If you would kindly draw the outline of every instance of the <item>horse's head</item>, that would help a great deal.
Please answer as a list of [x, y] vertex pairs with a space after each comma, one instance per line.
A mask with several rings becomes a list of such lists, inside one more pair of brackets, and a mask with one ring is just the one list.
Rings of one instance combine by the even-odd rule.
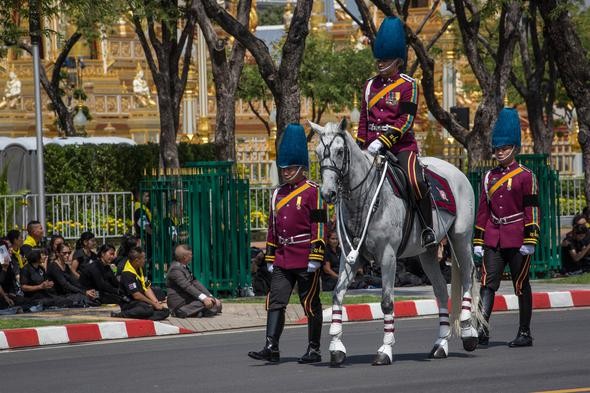
[[322, 179], [321, 191], [322, 195], [326, 202], [330, 203], [334, 203], [338, 196], [343, 178], [347, 175], [349, 167], [350, 154], [346, 139], [346, 121], [342, 120], [339, 124], [332, 123], [328, 123], [323, 127], [317, 124], [310, 122], [311, 128], [319, 135], [319, 142], [316, 148], [316, 153], [318, 157]]

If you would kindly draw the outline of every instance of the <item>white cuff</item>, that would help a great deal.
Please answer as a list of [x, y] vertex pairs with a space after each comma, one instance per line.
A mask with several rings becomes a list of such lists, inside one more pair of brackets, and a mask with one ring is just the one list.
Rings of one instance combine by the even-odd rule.
[[203, 302], [204, 300], [208, 298], [208, 296], [204, 294], [200, 294], [198, 297], [199, 300]]

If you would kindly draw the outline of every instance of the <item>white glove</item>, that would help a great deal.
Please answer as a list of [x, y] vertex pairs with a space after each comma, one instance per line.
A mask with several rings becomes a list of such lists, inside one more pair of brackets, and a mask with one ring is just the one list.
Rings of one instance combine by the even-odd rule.
[[484, 253], [483, 247], [481, 246], [474, 246], [473, 252], [476, 257], [482, 258]]
[[367, 150], [370, 154], [375, 155], [383, 148], [383, 143], [377, 139], [376, 139], [369, 145]]
[[523, 244], [520, 248], [519, 250], [522, 255], [530, 255], [534, 254], [535, 250], [535, 246], [533, 245]]
[[316, 271], [321, 265], [321, 262], [315, 261], [308, 261], [307, 272], [312, 273]]
[[272, 273], [274, 268], [274, 265], [271, 263], [267, 263], [267, 268], [268, 272]]

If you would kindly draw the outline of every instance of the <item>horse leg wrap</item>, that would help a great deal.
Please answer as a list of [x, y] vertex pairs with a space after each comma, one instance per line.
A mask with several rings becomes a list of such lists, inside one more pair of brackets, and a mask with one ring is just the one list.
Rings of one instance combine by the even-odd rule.
[[449, 357], [448, 356], [448, 339], [446, 338], [439, 338], [435, 343], [435, 344], [429, 355], [429, 358], [440, 359]]
[[332, 336], [341, 335], [342, 333], [342, 309], [341, 309], [337, 306], [333, 306], [332, 313], [332, 322], [330, 326], [329, 334]]
[[441, 338], [445, 338], [450, 337], [451, 330], [450, 327], [449, 316], [448, 309], [444, 308], [440, 308], [439, 311], [439, 333], [438, 337]]
[[462, 322], [471, 319], [471, 315], [472, 311], [471, 307], [472, 303], [472, 299], [468, 291], [463, 294], [463, 296], [461, 309], [460, 320]]
[[345, 353], [346, 353], [346, 349], [342, 341], [341, 342], [342, 334], [343, 333], [341, 333], [337, 335], [332, 337], [329, 347], [329, 351], [331, 352], [338, 351]]
[[478, 342], [478, 334], [476, 330], [471, 323], [471, 320], [467, 320], [465, 321], [461, 321], [461, 337], [464, 349], [469, 352], [473, 351], [476, 349]]

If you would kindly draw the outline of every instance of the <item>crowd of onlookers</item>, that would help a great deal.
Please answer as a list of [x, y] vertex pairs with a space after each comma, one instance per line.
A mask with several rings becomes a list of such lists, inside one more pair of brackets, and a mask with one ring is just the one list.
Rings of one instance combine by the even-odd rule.
[[123, 235], [118, 248], [105, 243], [98, 248], [94, 233], [84, 231], [73, 247], [61, 235], [54, 235], [46, 241], [42, 224], [32, 220], [27, 226], [27, 231], [11, 230], [0, 241], [0, 315], [42, 311], [47, 309], [98, 306], [106, 304], [118, 304], [122, 312], [113, 312], [112, 316], [157, 320], [166, 319], [170, 314], [180, 317], [215, 315], [221, 311], [221, 303], [193, 276], [188, 267], [193, 255], [189, 246], [182, 244], [176, 246], [174, 258], [167, 275], [167, 290], [152, 286], [146, 272], [146, 255], [138, 237], [133, 235]]
[[561, 247], [562, 266], [561, 273], [565, 275], [577, 275], [590, 271], [590, 207], [585, 207], [581, 213], [577, 214], [573, 217], [571, 230], [567, 232], [562, 242]]

